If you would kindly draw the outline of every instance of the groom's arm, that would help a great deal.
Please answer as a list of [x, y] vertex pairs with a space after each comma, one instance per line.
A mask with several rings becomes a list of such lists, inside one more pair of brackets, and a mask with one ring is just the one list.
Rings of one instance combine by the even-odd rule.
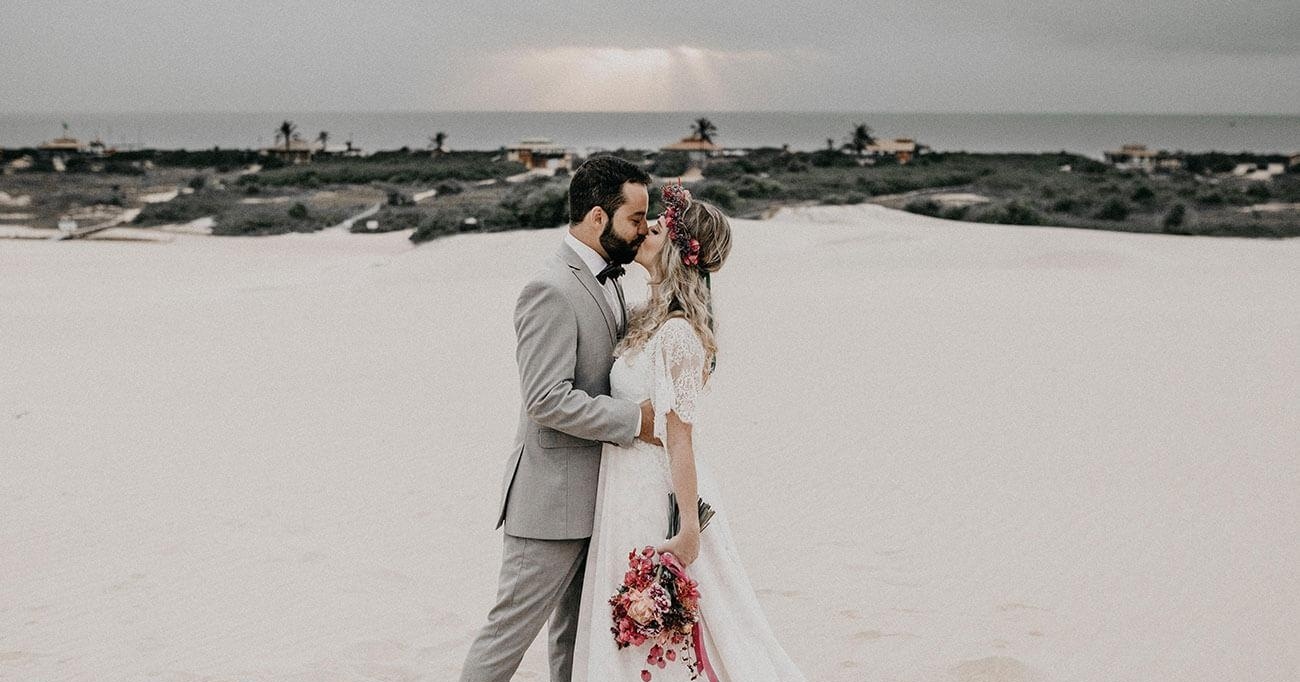
[[562, 292], [543, 281], [534, 281], [525, 286], [517, 303], [515, 315], [517, 342], [516, 356], [520, 374], [522, 397], [527, 414], [535, 423], [584, 439], [609, 442], [629, 446], [639, 435], [642, 409], [638, 404], [602, 395], [593, 396], [573, 386], [577, 357], [578, 335], [576, 314]]

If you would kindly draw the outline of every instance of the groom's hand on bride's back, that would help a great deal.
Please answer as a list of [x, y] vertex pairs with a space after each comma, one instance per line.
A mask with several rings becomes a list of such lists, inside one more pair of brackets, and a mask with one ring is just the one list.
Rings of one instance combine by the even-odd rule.
[[641, 416], [641, 428], [638, 439], [651, 444], [658, 445], [662, 445], [662, 443], [654, 434], [654, 421], [655, 417], [653, 407], [650, 401], [646, 400], [640, 404]]

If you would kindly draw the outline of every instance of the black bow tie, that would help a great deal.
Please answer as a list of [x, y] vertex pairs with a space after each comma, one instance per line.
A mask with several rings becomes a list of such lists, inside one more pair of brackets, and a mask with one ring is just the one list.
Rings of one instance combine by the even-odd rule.
[[605, 284], [607, 280], [612, 279], [616, 280], [625, 274], [625, 269], [621, 264], [611, 263], [595, 276], [601, 285]]

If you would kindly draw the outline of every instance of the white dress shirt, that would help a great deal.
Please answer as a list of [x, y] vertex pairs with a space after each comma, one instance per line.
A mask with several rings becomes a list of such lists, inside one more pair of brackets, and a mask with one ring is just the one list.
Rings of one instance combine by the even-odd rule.
[[[565, 241], [580, 257], [590, 270], [593, 276], [597, 276], [609, 263], [593, 249], [579, 240], [571, 234], [565, 234]], [[620, 304], [615, 282], [611, 277], [602, 286], [603, 292], [620, 328], [624, 326], [626, 321], [624, 317], [626, 313]]]
[[[603, 270], [608, 264], [602, 256], [593, 249], [580, 241], [570, 233], [565, 235], [565, 243], [578, 254], [594, 276]], [[620, 327], [625, 326], [626, 321], [623, 316], [627, 313], [619, 302], [615, 281], [611, 278], [601, 285], [607, 301]], [[641, 414], [638, 413], [637, 433], [641, 433], [642, 421]]]

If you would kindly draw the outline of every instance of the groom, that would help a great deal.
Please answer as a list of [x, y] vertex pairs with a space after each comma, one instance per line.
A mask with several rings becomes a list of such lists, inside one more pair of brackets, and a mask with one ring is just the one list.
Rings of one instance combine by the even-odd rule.
[[571, 225], [558, 251], [521, 291], [514, 316], [522, 400], [516, 443], [508, 462], [497, 528], [504, 526], [504, 546], [497, 598], [486, 624], [470, 648], [460, 682], [508, 682], [548, 616], [551, 682], [570, 681], [586, 554], [593, 526], [602, 441], [626, 446], [639, 438], [653, 443], [653, 413], [648, 401], [639, 404], [610, 397], [609, 377], [615, 345], [626, 331], [627, 313], [618, 279], [647, 233], [649, 175], [634, 164], [613, 156], [596, 156], [581, 165], [572, 177], [568, 196]]

